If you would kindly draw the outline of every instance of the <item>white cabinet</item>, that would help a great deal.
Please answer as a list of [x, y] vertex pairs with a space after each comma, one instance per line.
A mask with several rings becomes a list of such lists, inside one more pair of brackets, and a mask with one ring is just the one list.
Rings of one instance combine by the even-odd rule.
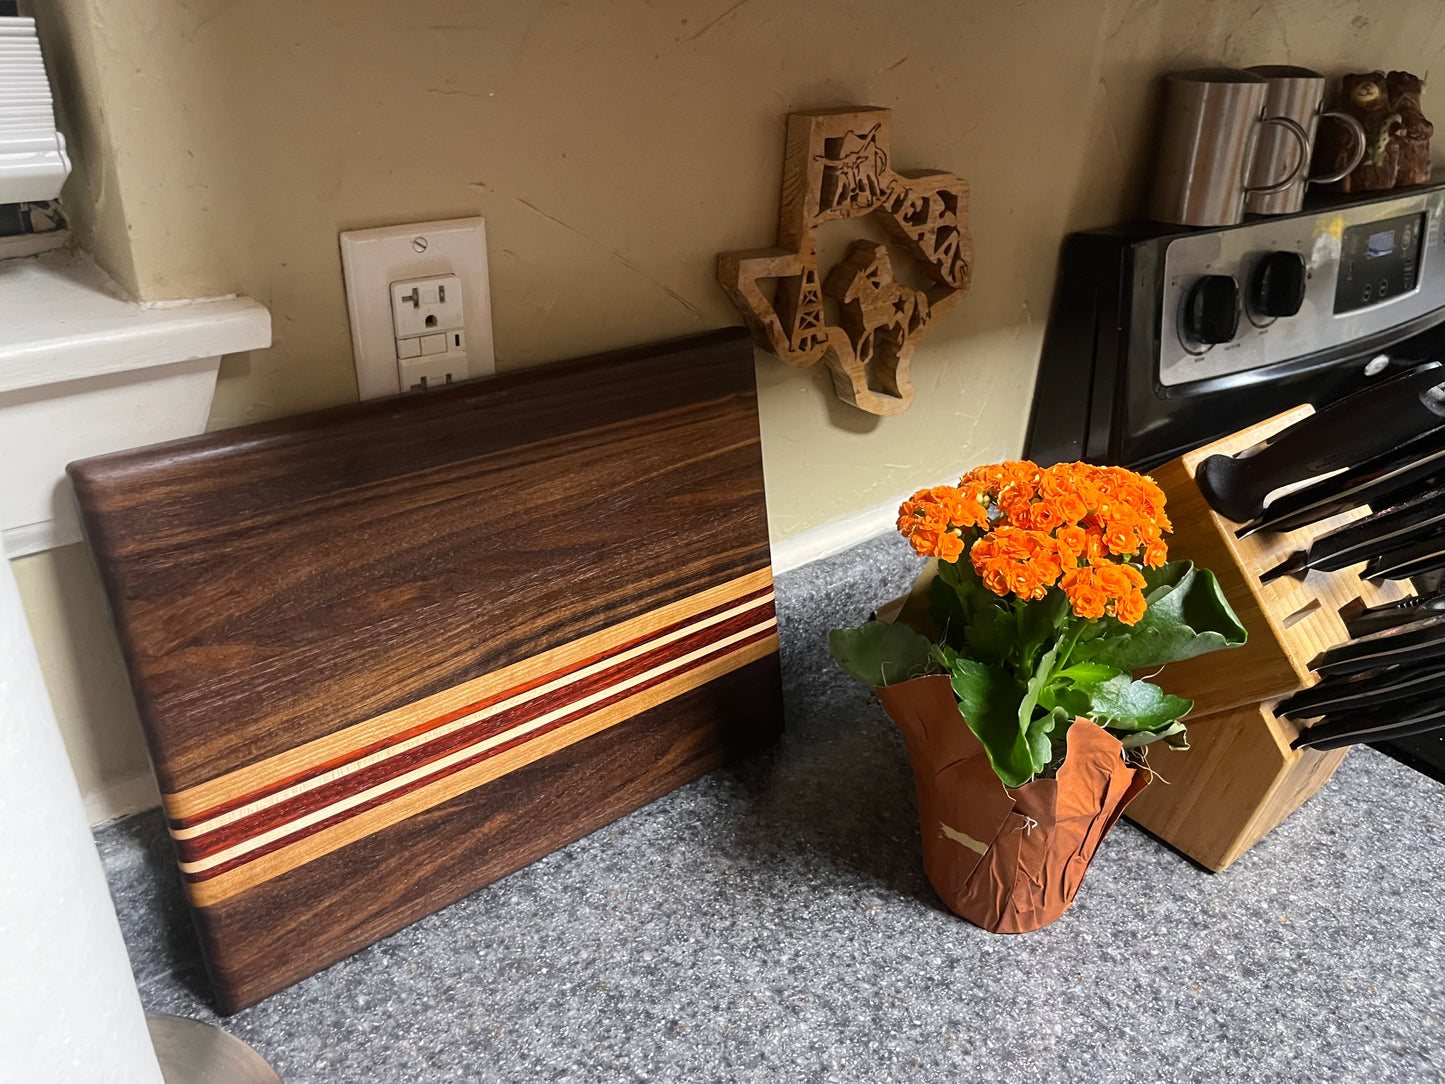
[[12, 557], [78, 541], [81, 535], [64, 467], [72, 460], [199, 433], [205, 427], [221, 356], [270, 345], [270, 316], [262, 304], [240, 297], [147, 304], [130, 301], [88, 257], [58, 251], [27, 259], [0, 261], [0, 465], [0, 522], [6, 554]]

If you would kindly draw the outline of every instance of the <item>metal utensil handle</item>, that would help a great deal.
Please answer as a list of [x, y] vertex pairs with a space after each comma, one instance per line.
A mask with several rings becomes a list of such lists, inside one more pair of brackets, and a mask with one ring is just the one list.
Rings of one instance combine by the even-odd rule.
[[1352, 172], [1362, 161], [1367, 149], [1367, 137], [1361, 122], [1351, 114], [1343, 111], [1329, 111], [1321, 114], [1321, 120], [1328, 118], [1336, 118], [1348, 127], [1356, 139], [1357, 147], [1348, 164], [1343, 169], [1328, 175], [1309, 177], [1310, 183], [1332, 183], [1340, 180]]
[[1274, 124], [1283, 127], [1296, 141], [1299, 151], [1297, 162], [1286, 178], [1274, 184], [1243, 188], [1246, 194], [1272, 194], [1280, 192], [1292, 186], [1305, 175], [1309, 167], [1310, 152], [1309, 137], [1304, 128], [1291, 118], [1281, 116], [1261, 119], [1260, 124]]

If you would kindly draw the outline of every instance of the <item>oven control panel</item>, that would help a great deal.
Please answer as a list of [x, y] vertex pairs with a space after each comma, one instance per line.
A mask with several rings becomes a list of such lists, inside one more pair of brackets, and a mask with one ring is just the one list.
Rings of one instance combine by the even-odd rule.
[[1399, 327], [1445, 305], [1445, 191], [1426, 190], [1398, 198], [1279, 218], [1259, 217], [1240, 226], [1172, 238], [1165, 252], [1160, 317], [1158, 384], [1187, 394], [1187, 385], [1288, 363]]
[[1352, 312], [1408, 293], [1414, 289], [1424, 239], [1428, 231], [1429, 216], [1423, 212], [1383, 221], [1364, 222], [1345, 228], [1343, 232], [1335, 297], [1335, 313]]

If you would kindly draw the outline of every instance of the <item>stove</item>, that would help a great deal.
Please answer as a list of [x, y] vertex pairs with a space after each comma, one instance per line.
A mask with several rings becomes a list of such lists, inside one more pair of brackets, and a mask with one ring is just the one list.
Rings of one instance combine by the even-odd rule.
[[[1042, 354], [1024, 456], [1042, 464], [1079, 460], [1147, 470], [1201, 445], [1308, 401], [1319, 407], [1432, 358], [1445, 356], [1445, 183], [1371, 195], [1314, 199], [1298, 214], [1251, 217], [1239, 225], [1202, 229], [1146, 224], [1072, 234], [1065, 241], [1057, 293]], [[1436, 738], [1386, 751], [1445, 781], [1445, 741]]]
[[1201, 230], [1151, 224], [1073, 234], [1065, 242], [1059, 286], [1041, 360], [1025, 455], [1042, 463], [1078, 460], [1147, 468], [1306, 401], [1319, 406], [1417, 363], [1444, 345], [1445, 299], [1445, 190], [1444, 183], [1377, 195], [1317, 202], [1295, 215], [1251, 218], [1239, 225]]

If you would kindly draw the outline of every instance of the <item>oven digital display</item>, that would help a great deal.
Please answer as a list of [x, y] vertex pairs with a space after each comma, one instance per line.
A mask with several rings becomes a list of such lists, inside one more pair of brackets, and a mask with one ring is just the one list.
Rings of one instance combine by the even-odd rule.
[[1341, 237], [1341, 253], [1334, 308], [1334, 313], [1345, 313], [1392, 300], [1415, 289], [1418, 282], [1420, 260], [1427, 223], [1424, 212], [1386, 220], [1360, 224], [1346, 228]]
[[1393, 252], [1395, 245], [1395, 230], [1387, 230], [1370, 235], [1367, 242], [1366, 257], [1372, 259], [1388, 255]]

